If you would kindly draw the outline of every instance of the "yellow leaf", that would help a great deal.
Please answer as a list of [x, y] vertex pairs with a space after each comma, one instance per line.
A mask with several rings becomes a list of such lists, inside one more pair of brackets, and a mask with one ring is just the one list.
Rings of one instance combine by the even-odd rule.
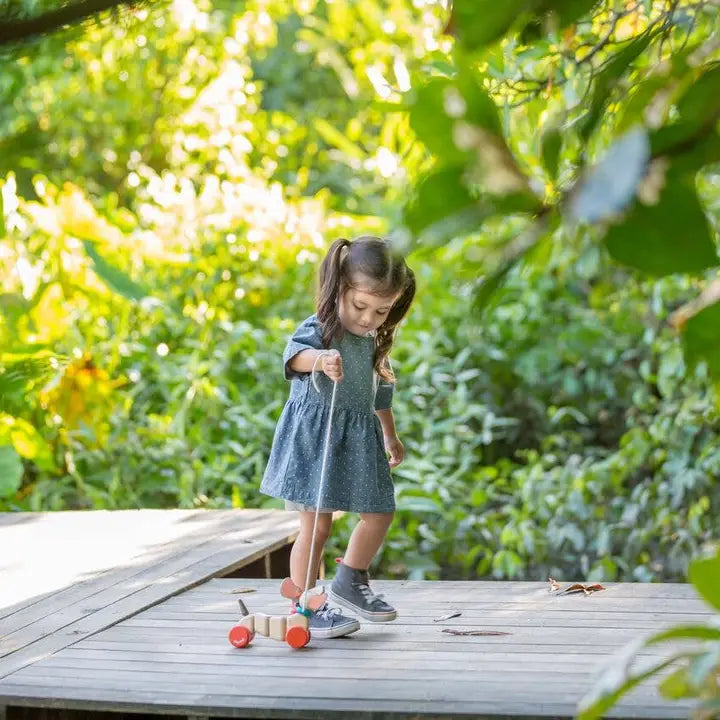
[[36, 342], [49, 344], [61, 338], [65, 335], [70, 324], [70, 320], [65, 303], [65, 298], [62, 288], [59, 283], [53, 283], [44, 290], [40, 300], [30, 314], [37, 329], [35, 337]]
[[58, 217], [65, 232], [83, 240], [98, 241], [117, 245], [123, 242], [123, 235], [118, 228], [112, 225], [99, 215], [80, 189], [70, 183], [66, 183], [58, 199]]

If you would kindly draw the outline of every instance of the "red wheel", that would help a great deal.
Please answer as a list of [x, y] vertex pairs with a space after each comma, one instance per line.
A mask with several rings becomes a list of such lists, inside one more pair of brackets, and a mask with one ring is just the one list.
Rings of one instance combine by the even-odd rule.
[[286, 641], [292, 648], [299, 649], [307, 645], [310, 641], [310, 632], [304, 628], [299, 626], [295, 626], [290, 628], [287, 632], [286, 637]]
[[246, 626], [238, 625], [232, 628], [229, 633], [229, 640], [232, 645], [237, 648], [243, 648], [248, 646], [252, 641], [255, 635]]

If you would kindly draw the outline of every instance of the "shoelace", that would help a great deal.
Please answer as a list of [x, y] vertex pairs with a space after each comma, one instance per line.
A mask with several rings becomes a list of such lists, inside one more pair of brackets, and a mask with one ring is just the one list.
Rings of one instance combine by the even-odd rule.
[[365, 599], [369, 604], [373, 604], [377, 602], [382, 602], [384, 596], [382, 593], [376, 595], [369, 586], [368, 584], [362, 583], [355, 584], [355, 588], [359, 590], [362, 594]]
[[315, 610], [315, 614], [319, 617], [323, 619], [331, 621], [335, 617], [341, 615], [341, 610], [338, 608], [331, 608], [326, 602], [325, 605], [316, 611]]

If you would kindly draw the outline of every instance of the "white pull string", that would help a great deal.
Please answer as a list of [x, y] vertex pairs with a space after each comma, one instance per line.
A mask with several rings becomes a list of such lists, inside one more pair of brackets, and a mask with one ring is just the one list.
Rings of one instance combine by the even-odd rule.
[[[332, 424], [338, 381], [333, 381], [333, 387], [323, 453], [319, 486], [314, 519], [310, 551], [306, 576], [305, 586], [303, 594], [302, 609], [303, 613], [306, 614], [308, 592], [315, 547], [315, 541], [320, 509], [320, 503], [322, 498], [326, 478], [327, 462]], [[317, 392], [320, 392], [320, 388], [317, 383], [315, 375], [317, 363], [322, 357], [337, 354], [337, 351], [323, 351], [316, 357], [311, 374], [313, 384]]]

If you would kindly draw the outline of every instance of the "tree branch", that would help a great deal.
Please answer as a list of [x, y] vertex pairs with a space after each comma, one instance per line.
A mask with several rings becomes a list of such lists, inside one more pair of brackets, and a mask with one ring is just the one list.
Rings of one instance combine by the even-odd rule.
[[118, 6], [139, 4], [137, 0], [81, 0], [76, 2], [29, 19], [0, 23], [0, 46], [23, 41], [35, 36], [51, 33], [63, 27], [67, 26], [104, 11]]

